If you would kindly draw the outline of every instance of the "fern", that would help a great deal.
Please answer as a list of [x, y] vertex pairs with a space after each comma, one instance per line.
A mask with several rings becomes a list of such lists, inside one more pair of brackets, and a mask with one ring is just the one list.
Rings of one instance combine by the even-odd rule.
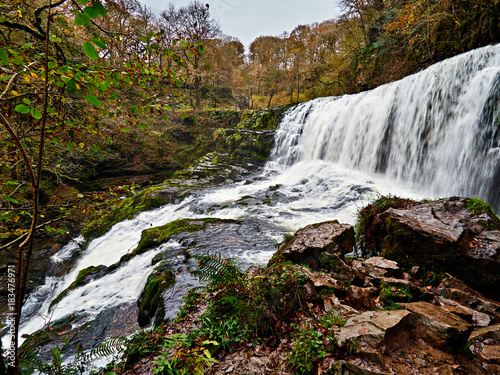
[[92, 359], [102, 358], [106, 357], [123, 352], [125, 348], [125, 345], [127, 341], [124, 337], [114, 337], [110, 338], [94, 347], [87, 353], [81, 357], [81, 362], [86, 362]]
[[236, 265], [233, 260], [224, 258], [220, 254], [216, 255], [204, 255], [200, 256], [196, 255], [194, 257], [198, 262], [198, 268], [191, 273], [198, 277], [200, 281], [209, 281], [217, 284], [234, 282], [241, 278], [242, 273]]

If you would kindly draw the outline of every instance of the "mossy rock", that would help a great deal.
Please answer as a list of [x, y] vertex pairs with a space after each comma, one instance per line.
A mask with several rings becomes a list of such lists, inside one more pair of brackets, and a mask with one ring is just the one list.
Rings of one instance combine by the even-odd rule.
[[56, 296], [49, 306], [49, 311], [73, 290], [88, 283], [109, 273], [116, 268], [111, 267], [107, 267], [103, 265], [98, 266], [91, 266], [84, 269], [79, 272], [75, 280], [63, 291]]
[[500, 249], [499, 219], [485, 202], [463, 198], [451, 198], [427, 202], [414, 202], [398, 199], [387, 204], [387, 200], [383, 200], [384, 206], [373, 206], [361, 211], [362, 216], [358, 230], [364, 240], [365, 249], [365, 253], [374, 253], [395, 261], [408, 271], [415, 265], [436, 273], [449, 273], [465, 282], [472, 287], [494, 299], [500, 299], [500, 264], [495, 256]]
[[104, 203], [89, 218], [86, 222], [81, 234], [88, 240], [102, 236], [115, 224], [127, 219], [131, 219], [140, 212], [161, 207], [165, 205], [181, 201], [190, 192], [185, 188], [175, 188], [165, 185], [160, 185], [148, 188], [131, 197], [111, 200]]
[[154, 325], [162, 324], [165, 314], [163, 297], [163, 293], [169, 288], [175, 284], [175, 277], [172, 272], [160, 266], [155, 268], [153, 272], [149, 277], [137, 303], [139, 309], [138, 314], [138, 322], [141, 327], [149, 325], [152, 319], [155, 318]]
[[238, 125], [238, 128], [244, 128], [254, 130], [275, 130], [279, 124], [285, 112], [289, 109], [295, 105], [285, 105], [283, 106], [268, 108], [263, 110], [250, 112], [251, 117], [248, 116], [248, 112], [244, 113], [240, 122]]
[[231, 220], [212, 218], [202, 218], [200, 219], [179, 219], [162, 226], [151, 228], [143, 231], [141, 235], [141, 239], [137, 247], [130, 253], [126, 254], [120, 259], [120, 263], [128, 261], [135, 256], [169, 241], [174, 235], [182, 233], [192, 233], [203, 230], [205, 229], [207, 225], [214, 223], [241, 223], [235, 220]]

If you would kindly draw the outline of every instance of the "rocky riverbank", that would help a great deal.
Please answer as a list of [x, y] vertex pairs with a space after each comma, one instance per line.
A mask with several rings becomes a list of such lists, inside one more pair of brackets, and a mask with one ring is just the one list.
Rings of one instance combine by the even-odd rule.
[[[172, 324], [158, 326], [156, 331], [129, 343], [127, 361], [113, 370], [119, 373], [152, 374], [156, 369], [171, 366], [185, 373], [236, 374], [494, 374], [500, 373], [500, 302], [491, 298], [499, 287], [497, 277], [500, 221], [485, 204], [475, 200], [455, 198], [424, 203], [383, 197], [362, 211], [357, 230], [358, 248], [362, 241], [364, 252], [371, 251], [370, 258], [354, 256], [352, 252], [356, 246], [354, 227], [334, 221], [308, 226], [283, 243], [265, 268], [250, 267], [244, 274], [227, 261], [212, 257], [199, 257], [198, 276], [210, 281], [206, 288], [190, 292], [182, 309]], [[489, 297], [472, 288], [457, 277], [468, 270], [473, 276], [479, 289]], [[164, 354], [157, 350], [140, 357], [131, 355], [137, 346], [163, 348]], [[476, 260], [484, 266], [482, 270], [474, 269]], [[449, 259], [462, 263], [457, 268]], [[380, 230], [392, 222], [386, 233]]]

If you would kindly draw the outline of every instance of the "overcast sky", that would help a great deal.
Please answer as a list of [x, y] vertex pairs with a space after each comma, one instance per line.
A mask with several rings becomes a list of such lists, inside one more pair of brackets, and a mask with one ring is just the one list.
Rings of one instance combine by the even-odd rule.
[[[205, 0], [200, 0], [209, 4], [212, 17], [218, 20], [225, 34], [236, 37], [247, 46], [257, 37], [263, 35], [278, 35], [285, 31], [291, 32], [298, 25], [319, 22], [337, 17], [339, 13], [336, 0]], [[190, 0], [139, 0], [158, 14], [170, 3], [174, 3], [177, 8], [189, 4]]]

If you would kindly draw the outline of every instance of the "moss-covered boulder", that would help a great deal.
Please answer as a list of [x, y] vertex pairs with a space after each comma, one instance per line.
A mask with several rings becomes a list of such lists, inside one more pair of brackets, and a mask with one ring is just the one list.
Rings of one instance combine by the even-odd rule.
[[161, 265], [156, 267], [152, 274], [149, 276], [145, 286], [138, 300], [137, 305], [139, 309], [138, 314], [138, 322], [141, 327], [149, 325], [152, 319], [155, 318], [154, 324], [156, 325], [162, 323], [165, 313], [163, 295], [166, 290], [175, 284], [175, 277], [173, 273]]
[[104, 235], [113, 225], [127, 219], [131, 219], [140, 212], [157, 208], [167, 204], [177, 203], [183, 200], [190, 191], [184, 187], [176, 187], [165, 185], [157, 185], [143, 190], [131, 197], [120, 199], [114, 199], [103, 203], [95, 213], [90, 216], [86, 222], [81, 234], [88, 240]]
[[58, 294], [50, 304], [49, 309], [51, 309], [56, 305], [73, 290], [79, 287], [87, 284], [92, 281], [100, 278], [111, 272], [113, 270], [117, 267], [107, 267], [103, 265], [98, 266], [90, 266], [84, 269], [79, 272], [76, 278], [65, 290]]
[[135, 255], [143, 253], [151, 248], [156, 247], [170, 240], [174, 235], [182, 233], [191, 233], [203, 230], [210, 224], [215, 223], [239, 223], [238, 221], [232, 220], [213, 218], [204, 218], [200, 219], [182, 219], [173, 221], [165, 225], [144, 230], [141, 235], [141, 239], [137, 247], [134, 251], [123, 256], [119, 262], [123, 262], [128, 260]]
[[365, 246], [365, 252], [370, 254], [377, 253], [388, 259], [396, 260], [406, 270], [416, 265], [435, 272], [447, 272], [457, 277], [481, 292], [497, 300], [500, 298], [500, 220], [487, 204], [476, 199], [451, 198], [428, 202], [415, 202], [394, 200], [394, 207], [385, 198], [381, 204], [376, 202], [368, 208], [361, 211], [359, 231]]

